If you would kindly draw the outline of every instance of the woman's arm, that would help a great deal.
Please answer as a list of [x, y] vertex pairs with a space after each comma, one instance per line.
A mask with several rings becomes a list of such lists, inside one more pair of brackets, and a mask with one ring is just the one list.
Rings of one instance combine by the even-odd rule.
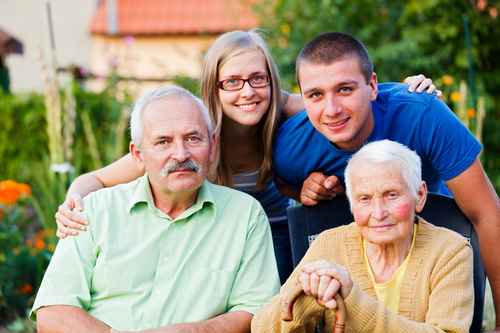
[[127, 183], [136, 179], [144, 175], [144, 172], [138, 170], [132, 155], [129, 153], [117, 161], [101, 169], [92, 172], [99, 180], [103, 185], [105, 187], [112, 187], [120, 184]]
[[[422, 74], [414, 76], [408, 77], [403, 82], [410, 85], [409, 92], [414, 92], [416, 88], [417, 93], [422, 93], [426, 88], [428, 94], [436, 93], [436, 94], [440, 99], [442, 95], [442, 92], [436, 88], [431, 79], [427, 78]], [[305, 108], [300, 94], [290, 94], [285, 104], [284, 109], [285, 115], [287, 119], [290, 118]]]
[[135, 167], [135, 163], [130, 153], [108, 166], [90, 173], [84, 174], [76, 178], [72, 183], [67, 193], [65, 202], [59, 208], [55, 216], [58, 227], [56, 235], [61, 238], [65, 238], [68, 235], [77, 235], [77, 231], [73, 229], [85, 230], [85, 225], [89, 223], [71, 211], [76, 207], [79, 211], [83, 210], [82, 198], [90, 193], [102, 188], [115, 186], [122, 183], [126, 183], [136, 179], [144, 174]]

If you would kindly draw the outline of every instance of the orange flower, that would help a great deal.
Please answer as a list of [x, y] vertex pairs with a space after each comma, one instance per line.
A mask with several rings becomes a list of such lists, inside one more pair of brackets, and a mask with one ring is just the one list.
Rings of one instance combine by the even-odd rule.
[[23, 183], [19, 183], [18, 186], [17, 186], [20, 192], [21, 197], [24, 198], [30, 197], [32, 195], [32, 191], [29, 185]]
[[2, 203], [6, 205], [8, 205], [16, 203], [19, 199], [21, 195], [21, 193], [18, 187], [17, 183], [11, 180], [6, 180], [1, 182], [0, 183], [0, 203]]
[[25, 294], [32, 293], [33, 291], [33, 287], [29, 284], [24, 284], [20, 289], [21, 292]]
[[476, 113], [475, 109], [471, 108], [468, 108], [467, 111], [467, 117], [470, 119], [472, 119], [476, 117]]
[[29, 247], [33, 247], [34, 243], [33, 245], [33, 240], [29, 239], [26, 241], [26, 246]]
[[457, 102], [461, 100], [461, 98], [462, 98], [460, 93], [458, 92], [451, 92], [450, 97], [451, 101], [453, 102]]
[[31, 256], [36, 256], [38, 252], [37, 251], [35, 248], [32, 248], [29, 252]]
[[442, 77], [442, 82], [444, 85], [448, 85], [448, 86], [452, 85], [454, 81], [453, 77], [449, 75], [446, 75]]
[[18, 248], [13, 248], [12, 251], [15, 255], [18, 255], [20, 252]]
[[44, 241], [41, 239], [37, 239], [36, 242], [36, 248], [40, 250], [44, 249], [46, 245]]

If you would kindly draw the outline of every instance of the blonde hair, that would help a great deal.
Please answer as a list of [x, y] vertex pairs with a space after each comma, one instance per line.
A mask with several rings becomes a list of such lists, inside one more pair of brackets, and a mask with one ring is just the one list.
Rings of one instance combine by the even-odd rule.
[[219, 89], [217, 85], [219, 70], [227, 61], [233, 57], [252, 50], [260, 50], [266, 59], [267, 69], [272, 78], [271, 87], [271, 98], [269, 108], [258, 124], [259, 128], [259, 146], [262, 164], [259, 170], [259, 176], [255, 190], [265, 189], [266, 181], [272, 169], [272, 142], [282, 116], [281, 105], [281, 90], [279, 73], [266, 44], [256, 29], [247, 32], [243, 31], [231, 31], [219, 37], [205, 54], [202, 65], [202, 71], [200, 89], [200, 97], [209, 110], [213, 126], [218, 139], [215, 160], [212, 164], [208, 176], [209, 180], [216, 184], [232, 187], [232, 177], [234, 173], [222, 143], [222, 124], [223, 112], [219, 96]]

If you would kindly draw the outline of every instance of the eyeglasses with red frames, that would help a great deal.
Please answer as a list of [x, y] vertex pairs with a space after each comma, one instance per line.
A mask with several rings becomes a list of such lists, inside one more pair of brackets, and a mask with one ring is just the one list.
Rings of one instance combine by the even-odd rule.
[[217, 81], [217, 86], [221, 89], [227, 91], [232, 91], [241, 90], [244, 86], [246, 81], [253, 88], [262, 88], [271, 85], [271, 75], [256, 75], [258, 76], [253, 76], [247, 79], [233, 78], [225, 80]]

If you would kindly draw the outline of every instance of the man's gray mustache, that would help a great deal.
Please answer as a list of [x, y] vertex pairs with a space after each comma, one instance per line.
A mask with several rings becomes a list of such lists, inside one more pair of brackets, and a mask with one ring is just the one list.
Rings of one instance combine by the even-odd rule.
[[163, 177], [167, 177], [170, 173], [175, 171], [179, 169], [190, 169], [197, 173], [201, 170], [201, 166], [197, 162], [190, 160], [186, 160], [182, 162], [176, 161], [175, 161], [171, 163], [164, 166], [162, 170], [160, 175]]

